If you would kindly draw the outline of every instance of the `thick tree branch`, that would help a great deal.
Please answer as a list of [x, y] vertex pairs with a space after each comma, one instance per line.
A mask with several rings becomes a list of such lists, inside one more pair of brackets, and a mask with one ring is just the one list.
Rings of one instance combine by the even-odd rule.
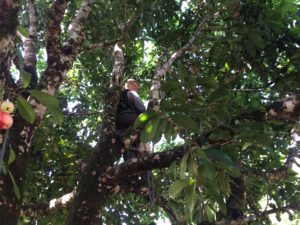
[[151, 88], [150, 107], [147, 108], [154, 108], [154, 110], [158, 110], [159, 109], [158, 102], [161, 97], [160, 94], [159, 90], [160, 86], [160, 81], [161, 79], [167, 72], [171, 67], [175, 60], [176, 60], [184, 53], [189, 49], [191, 48], [194, 42], [198, 37], [201, 33], [206, 24], [208, 17], [205, 17], [201, 22], [198, 27], [195, 33], [185, 45], [172, 54], [170, 58], [163, 64], [160, 58], [158, 61], [154, 74], [154, 77], [152, 81]]
[[156, 73], [154, 76], [157, 78], [159, 78], [165, 75], [170, 68], [171, 66], [174, 62], [176, 60], [184, 53], [191, 48], [193, 44], [196, 39], [198, 38], [206, 24], [207, 21], [209, 17], [205, 17], [201, 22], [198, 27], [195, 33], [190, 39], [187, 44], [186, 44], [171, 55], [171, 56], [164, 65], [162, 65], [158, 70], [157, 68]]
[[3, 90], [5, 86], [5, 76], [4, 71], [8, 71], [10, 66], [10, 61], [13, 54], [14, 42], [14, 41], [16, 34], [16, 30], [18, 22], [17, 20], [18, 8], [18, 4], [16, 0], [11, 0], [13, 1], [0, 1], [0, 25], [1, 29], [0, 36], [0, 98], [4, 97], [3, 96]]
[[62, 55], [61, 39], [60, 34], [61, 36], [61, 29], [60, 24], [62, 20], [67, 6], [67, 1], [65, 0], [60, 1], [55, 1], [51, 7], [48, 12], [48, 18], [45, 29], [45, 37], [47, 56], [48, 60], [47, 61], [47, 68], [44, 74], [42, 86], [41, 88], [50, 94], [54, 94], [59, 86], [63, 80], [68, 67], [64, 66], [61, 58], [63, 54]]
[[24, 62], [26, 66], [31, 67], [35, 67], [36, 61], [36, 52], [38, 37], [37, 38], [38, 20], [38, 15], [34, 0], [26, 0], [26, 4], [29, 11], [29, 36], [30, 37], [25, 40], [24, 58]]
[[70, 25], [70, 28], [68, 38], [65, 44], [64, 45], [64, 53], [67, 55], [71, 53], [74, 54], [74, 53], [78, 48], [80, 44], [84, 41], [85, 37], [83, 30], [84, 24], [91, 10], [91, 7], [94, 2], [94, 0], [84, 0], [81, 5], [81, 6], [74, 19]]
[[29, 73], [31, 74], [32, 84], [36, 85], [37, 81], [37, 77], [36, 64], [37, 60], [36, 56], [38, 37], [37, 38], [38, 20], [38, 15], [34, 0], [26, 0], [26, 5], [28, 9], [29, 13], [29, 37], [24, 40], [24, 70]]
[[265, 106], [265, 111], [254, 111], [246, 113], [243, 113], [239, 118], [243, 119], [247, 119], [254, 120], [262, 122], [267, 120], [270, 119], [274, 119], [283, 121], [287, 123], [295, 124], [299, 121], [300, 115], [300, 96], [298, 95], [293, 95], [286, 98], [277, 100]]
[[69, 193], [62, 196], [58, 198], [53, 199], [48, 203], [41, 203], [28, 206], [22, 208], [21, 213], [21, 215], [26, 216], [32, 218], [39, 218], [47, 216], [50, 213], [58, 210], [62, 208], [68, 207], [73, 200], [75, 191], [73, 191]]
[[257, 219], [262, 218], [274, 213], [282, 212], [286, 212], [290, 210], [296, 211], [300, 211], [300, 202], [296, 202], [282, 207], [275, 208], [261, 212], [256, 212], [255, 215], [248, 217], [247, 217], [243, 220], [249, 222], [252, 221], [253, 221]]
[[49, 11], [48, 15], [48, 19], [45, 30], [46, 46], [48, 57], [48, 65], [46, 70], [44, 74], [44, 81], [42, 87], [45, 91], [53, 95], [57, 89], [64, 79], [67, 71], [71, 68], [76, 57], [78, 52], [79, 45], [84, 41], [85, 37], [83, 31], [83, 26], [91, 10], [91, 6], [94, 0], [87, 0], [83, 1], [81, 6], [70, 26], [71, 27], [69, 33], [68, 38], [64, 45], [61, 45], [60, 34], [61, 32], [60, 23], [63, 17], [67, 4], [67, 0], [55, 1], [52, 7]]
[[163, 152], [159, 153], [155, 153], [144, 156], [140, 158], [133, 158], [124, 162], [124, 163], [111, 167], [107, 168], [106, 173], [99, 178], [104, 185], [114, 186], [116, 184], [121, 183], [125, 181], [130, 177], [134, 176], [144, 171], [161, 168], [164, 168], [170, 166], [172, 162], [176, 160], [181, 158], [185, 153], [185, 148], [182, 146], [178, 147], [174, 147], [173, 149]]
[[299, 211], [300, 209], [300, 202], [296, 202], [285, 206], [272, 209], [261, 212], [257, 212], [255, 213], [256, 215], [246, 217], [242, 217], [235, 220], [225, 221], [211, 222], [205, 221], [199, 224], [202, 225], [244, 225], [248, 223], [256, 220], [262, 218], [269, 216], [271, 214], [281, 212], [286, 212], [291, 210], [294, 211]]
[[[107, 142], [106, 138], [101, 138], [106, 135], [110, 137], [112, 139], [115, 133], [115, 120], [118, 102], [119, 102], [119, 94], [121, 90], [121, 85], [120, 85], [122, 74], [123, 76], [124, 62], [124, 58], [121, 43], [117, 43], [114, 48], [114, 55], [115, 61], [112, 73], [111, 81], [110, 86], [105, 98], [104, 103], [105, 101], [103, 112], [103, 120], [102, 125], [100, 131], [100, 136], [97, 149], [101, 149], [101, 151], [106, 150], [101, 147], [102, 141]], [[110, 152], [109, 150], [108, 154], [112, 154], [111, 150]]]
[[97, 224], [101, 221], [101, 210], [106, 200], [110, 194], [110, 188], [102, 185], [98, 178], [99, 174], [106, 170], [107, 167], [111, 167], [116, 160], [121, 156], [117, 154], [112, 144], [116, 142], [114, 135], [115, 131], [115, 116], [119, 98], [120, 84], [120, 80], [123, 74], [124, 60], [121, 44], [116, 44], [114, 51], [114, 55], [115, 61], [112, 73], [111, 84], [105, 96], [104, 103], [103, 118], [101, 127], [99, 133], [99, 140], [92, 155], [87, 164], [79, 181], [74, 200], [71, 206], [66, 225], [79, 225], [84, 224], [88, 225]]
[[269, 117], [289, 121], [297, 122], [299, 118], [300, 114], [300, 96], [298, 95], [293, 95], [286, 98], [278, 100], [273, 103], [269, 104], [266, 108]]

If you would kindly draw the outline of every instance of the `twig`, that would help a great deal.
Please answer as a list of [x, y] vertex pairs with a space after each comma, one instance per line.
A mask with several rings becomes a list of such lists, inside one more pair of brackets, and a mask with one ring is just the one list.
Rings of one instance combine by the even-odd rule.
[[78, 52], [80, 53], [88, 51], [95, 49], [99, 49], [108, 47], [117, 43], [118, 42], [122, 41], [125, 38], [122, 36], [116, 39], [115, 40], [102, 42], [90, 45], [88, 47], [84, 48], [79, 47]]
[[21, 215], [22, 215], [33, 218], [40, 218], [44, 216], [46, 216], [50, 213], [62, 208], [68, 207], [71, 202], [73, 201], [75, 192], [73, 189], [73, 191], [58, 198], [55, 198], [49, 201], [49, 203], [41, 203], [27, 206], [23, 207], [21, 211]]

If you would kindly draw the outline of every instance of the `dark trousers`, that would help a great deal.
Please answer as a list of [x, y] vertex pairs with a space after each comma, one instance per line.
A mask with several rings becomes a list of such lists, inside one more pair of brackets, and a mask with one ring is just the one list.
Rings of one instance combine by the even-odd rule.
[[[116, 131], [118, 138], [119, 136], [122, 141], [122, 137], [134, 123], [137, 118], [138, 118], [138, 114], [134, 112], [125, 112], [117, 114], [116, 123]], [[132, 145], [134, 149], [128, 149], [124, 152], [123, 156], [124, 160], [126, 160], [137, 157], [141, 157], [141, 153], [139, 153], [137, 147], [138, 149], [140, 141], [138, 137]], [[140, 175], [139, 179], [147, 186], [149, 186], [149, 182], [152, 178], [152, 174], [151, 171], [145, 171]]]
[[130, 126], [134, 124], [135, 120], [138, 118], [138, 114], [135, 112], [120, 112], [122, 113], [118, 113], [116, 119], [116, 129], [117, 131], [122, 130], [127, 130]]

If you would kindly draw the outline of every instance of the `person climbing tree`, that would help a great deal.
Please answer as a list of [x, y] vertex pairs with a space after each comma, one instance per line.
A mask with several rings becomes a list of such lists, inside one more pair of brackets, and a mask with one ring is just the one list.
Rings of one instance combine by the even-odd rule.
[[[136, 80], [131, 78], [126, 81], [124, 87], [125, 89], [121, 92], [119, 105], [118, 105], [116, 117], [116, 126], [117, 136], [122, 138], [125, 134], [131, 127], [140, 114], [146, 111], [146, 109], [141, 99], [138, 94], [139, 86]], [[140, 156], [145, 154], [145, 153], [150, 151], [149, 143], [141, 143], [138, 137], [133, 143], [131, 149], [127, 150], [125, 154], [123, 155], [125, 160], [131, 158]]]
[[[146, 111], [146, 109], [141, 99], [138, 94], [139, 86], [137, 80], [130, 78], [125, 83], [125, 89], [121, 92], [119, 106], [118, 104], [116, 119], [116, 126], [117, 136], [122, 137], [131, 127], [140, 114]], [[149, 143], [141, 143], [139, 137], [133, 142], [133, 143], [131, 148], [126, 151], [123, 155], [124, 159], [125, 160], [136, 157], [140, 157], [146, 154], [150, 151]], [[151, 171], [146, 171], [141, 174], [140, 179], [142, 183], [148, 186], [150, 191], [151, 187], [150, 186], [150, 181], [152, 177]]]
[[145, 112], [146, 109], [141, 99], [138, 94], [139, 86], [137, 81], [133, 79], [128, 79], [125, 83], [125, 88], [122, 92], [120, 96], [120, 101], [117, 110], [116, 125], [116, 129], [118, 133], [122, 133], [128, 129], [135, 121], [141, 113]]

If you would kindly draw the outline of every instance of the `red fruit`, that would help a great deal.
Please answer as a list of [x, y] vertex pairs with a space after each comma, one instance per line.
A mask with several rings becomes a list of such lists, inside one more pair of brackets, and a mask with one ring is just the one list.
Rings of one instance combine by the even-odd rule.
[[12, 126], [13, 122], [12, 116], [10, 114], [0, 111], [0, 129], [8, 129]]

